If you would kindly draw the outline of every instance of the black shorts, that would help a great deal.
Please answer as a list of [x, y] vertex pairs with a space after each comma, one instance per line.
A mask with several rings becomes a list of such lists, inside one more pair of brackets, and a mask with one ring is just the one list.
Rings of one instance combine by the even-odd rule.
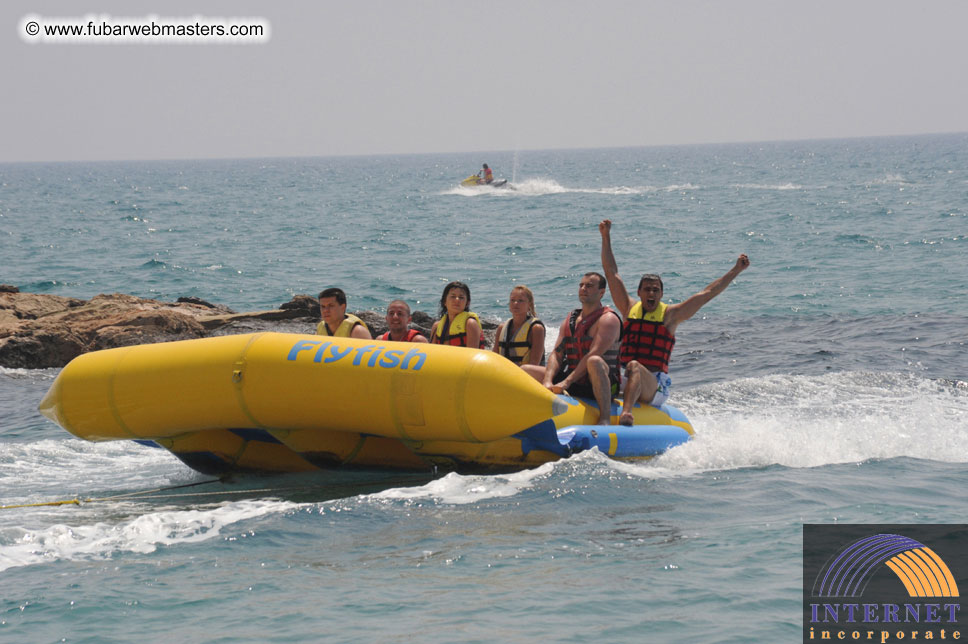
[[[568, 394], [574, 397], [594, 399], [595, 397], [593, 386], [587, 377], [569, 386], [567, 390]], [[553, 379], [553, 383], [559, 383], [567, 377], [567, 370], [560, 370]], [[619, 383], [611, 383], [611, 395], [614, 396], [618, 393], [619, 387]]]

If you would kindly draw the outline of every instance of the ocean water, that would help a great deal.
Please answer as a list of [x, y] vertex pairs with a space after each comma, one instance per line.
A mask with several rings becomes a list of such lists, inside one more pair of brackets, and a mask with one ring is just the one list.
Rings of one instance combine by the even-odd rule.
[[[82, 504], [0, 509], [0, 642], [297, 642], [531, 642], [781, 642], [801, 640], [801, 532], [803, 523], [964, 523], [968, 456], [968, 134], [914, 137], [681, 147], [337, 158], [0, 165], [0, 281], [31, 291], [81, 297], [116, 291], [167, 300], [188, 294], [243, 310], [273, 308], [295, 295], [338, 284], [348, 292], [351, 309], [380, 309], [394, 297], [433, 314], [444, 284], [457, 278], [470, 284], [473, 309], [493, 321], [505, 317], [508, 290], [521, 282], [534, 290], [540, 316], [555, 327], [576, 304], [580, 274], [599, 269], [598, 221], [611, 218], [617, 262], [628, 283], [645, 271], [663, 274], [667, 301], [680, 301], [724, 273], [744, 251], [753, 265], [679, 331], [672, 367], [673, 403], [690, 416], [697, 438], [645, 464], [619, 463], [594, 452], [515, 474], [469, 476], [340, 472], [210, 481], [163, 451], [129, 443], [88, 443], [71, 437], [35, 411], [58, 370], [0, 369], [0, 506], [83, 498]], [[517, 187], [512, 192], [460, 187], [457, 183], [485, 161]]]

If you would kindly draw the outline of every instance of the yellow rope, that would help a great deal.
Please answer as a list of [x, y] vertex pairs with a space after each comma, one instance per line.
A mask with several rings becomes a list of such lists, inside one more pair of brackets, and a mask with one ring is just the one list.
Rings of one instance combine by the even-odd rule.
[[5, 510], [9, 509], [33, 507], [69, 505], [80, 505], [80, 500], [76, 499], [59, 501], [25, 504], [0, 506], [0, 510]]
[[97, 498], [78, 499], [22, 504], [0, 506], [0, 510], [34, 507], [56, 506], [69, 505], [79, 505], [86, 503], [111, 500], [128, 497], [136, 497], [157, 492], [201, 485], [215, 482], [219, 482], [223, 479], [214, 479], [211, 480], [154, 489], [145, 491], [128, 493], [105, 497]]

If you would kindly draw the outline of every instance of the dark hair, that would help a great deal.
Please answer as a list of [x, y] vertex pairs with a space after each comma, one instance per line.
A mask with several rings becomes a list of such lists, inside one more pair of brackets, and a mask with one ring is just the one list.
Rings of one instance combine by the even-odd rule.
[[483, 167], [484, 169], [488, 169], [488, 165], [485, 163], [484, 162]]
[[664, 291], [664, 286], [662, 280], [660, 276], [656, 274], [644, 274], [640, 279], [637, 290], [641, 289], [643, 282], [648, 281], [657, 281], [660, 285], [660, 289]]
[[403, 300], [397, 299], [388, 303], [387, 309], [394, 304], [398, 303], [403, 305], [406, 309], [408, 315], [412, 315], [411, 309], [408, 304]]
[[465, 311], [469, 311], [471, 299], [470, 289], [465, 283], [458, 281], [453, 281], [446, 285], [443, 291], [440, 302], [440, 309], [439, 316], [442, 317], [447, 313], [446, 301], [449, 291], [455, 288], [459, 288], [463, 290], [467, 297], [467, 302], [465, 306]]
[[582, 275], [585, 277], [596, 276], [599, 281], [599, 289], [605, 289], [607, 284], [606, 279], [604, 276], [597, 272], [589, 272]]
[[335, 287], [331, 287], [323, 290], [318, 294], [318, 299], [329, 298], [336, 298], [339, 305], [345, 305], [347, 301], [346, 296], [343, 290]]

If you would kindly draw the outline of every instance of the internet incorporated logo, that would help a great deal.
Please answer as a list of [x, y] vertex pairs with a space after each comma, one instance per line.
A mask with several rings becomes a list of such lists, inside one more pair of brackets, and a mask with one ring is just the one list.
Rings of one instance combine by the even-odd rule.
[[948, 567], [934, 551], [914, 539], [894, 534], [878, 534], [857, 541], [847, 546], [828, 563], [815, 582], [813, 595], [819, 597], [857, 597], [862, 595], [868, 581], [881, 564], [888, 566], [897, 576], [911, 597], [960, 597], [958, 587]]
[[968, 526], [952, 525], [864, 526], [865, 525], [804, 525], [804, 642], [829, 640], [886, 642], [891, 641], [919, 642], [961, 638], [959, 581], [955, 574], [967, 570]]

